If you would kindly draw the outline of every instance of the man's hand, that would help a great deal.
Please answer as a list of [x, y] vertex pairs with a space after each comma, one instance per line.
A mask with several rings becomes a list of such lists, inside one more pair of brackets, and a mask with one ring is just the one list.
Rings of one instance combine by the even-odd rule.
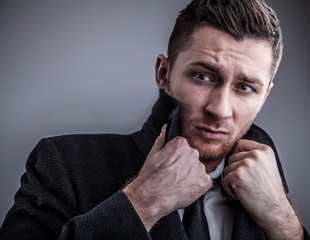
[[123, 190], [134, 207], [148, 231], [162, 217], [180, 208], [183, 208], [189, 205], [206, 192], [212, 186], [212, 182], [210, 178], [207, 174], [204, 166], [199, 160], [199, 155], [198, 151], [190, 147], [186, 139], [182, 137], [177, 137], [170, 141], [164, 146], [165, 126], [152, 148], [138, 176]]
[[297, 215], [289, 202], [284, 191], [273, 150], [269, 146], [248, 140], [239, 140], [234, 150], [232, 155], [228, 160], [228, 165], [224, 170], [224, 183], [227, 190], [231, 196], [239, 200], [254, 220], [262, 229], [270, 239], [302, 239], [303, 231]]

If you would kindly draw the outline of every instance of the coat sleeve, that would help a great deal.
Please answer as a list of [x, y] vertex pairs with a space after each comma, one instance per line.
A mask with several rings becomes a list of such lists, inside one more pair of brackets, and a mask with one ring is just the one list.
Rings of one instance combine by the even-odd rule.
[[78, 208], [78, 201], [75, 195], [76, 190], [70, 178], [70, 174], [61, 159], [56, 148], [51, 140], [43, 138], [33, 150], [28, 159], [26, 166], [26, 172], [21, 179], [21, 187], [15, 195], [14, 204], [8, 213], [0, 230], [0, 239], [4, 240], [51, 239], [116, 239], [151, 239], [147, 231], [135, 210], [126, 196], [121, 190], [116, 192], [89, 211], [80, 215]]
[[73, 217], [63, 228], [59, 240], [72, 239], [151, 239], [148, 233], [136, 212], [125, 194], [121, 190], [100, 204], [84, 215]]

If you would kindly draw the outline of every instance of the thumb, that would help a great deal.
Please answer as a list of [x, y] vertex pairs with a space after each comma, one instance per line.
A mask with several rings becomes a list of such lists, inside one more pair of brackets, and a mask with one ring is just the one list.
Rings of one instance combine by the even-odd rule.
[[159, 135], [155, 141], [155, 142], [150, 152], [149, 151], [149, 155], [151, 155], [160, 150], [164, 147], [165, 143], [165, 137], [167, 125], [166, 123], [162, 128], [161, 131], [160, 135]]

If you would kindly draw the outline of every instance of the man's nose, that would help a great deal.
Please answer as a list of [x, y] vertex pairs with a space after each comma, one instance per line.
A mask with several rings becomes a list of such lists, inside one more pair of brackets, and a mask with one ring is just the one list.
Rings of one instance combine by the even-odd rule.
[[217, 120], [223, 120], [232, 117], [233, 113], [232, 104], [232, 94], [229, 87], [225, 87], [223, 86], [217, 89], [214, 89], [208, 97], [207, 103], [205, 109], [206, 112], [211, 115]]

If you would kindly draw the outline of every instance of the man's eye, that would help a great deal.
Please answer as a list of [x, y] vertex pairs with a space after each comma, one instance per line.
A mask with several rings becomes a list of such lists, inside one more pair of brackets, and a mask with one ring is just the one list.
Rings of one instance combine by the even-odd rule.
[[194, 74], [194, 77], [199, 80], [202, 81], [210, 81], [211, 80], [207, 75], [199, 73], [195, 73], [197, 74]]
[[249, 93], [254, 91], [254, 89], [253, 88], [249, 86], [244, 84], [240, 84], [239, 86], [238, 84], [238, 89], [245, 93]]

